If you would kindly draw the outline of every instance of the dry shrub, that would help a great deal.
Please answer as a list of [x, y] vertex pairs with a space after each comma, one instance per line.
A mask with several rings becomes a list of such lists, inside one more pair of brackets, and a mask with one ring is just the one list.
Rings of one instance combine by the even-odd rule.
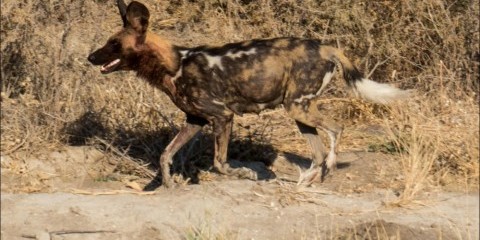
[[[458, 101], [454, 102], [444, 94], [435, 98], [427, 97], [417, 97], [406, 103], [391, 107], [390, 117], [385, 122], [389, 140], [393, 141], [394, 149], [398, 154], [398, 158], [400, 162], [399, 176], [402, 183], [402, 188], [400, 197], [394, 201], [387, 204], [401, 206], [415, 203], [421, 192], [433, 186], [459, 186], [467, 190], [478, 188], [479, 170], [479, 155], [478, 144], [479, 140], [478, 121], [478, 109], [469, 102]], [[443, 105], [442, 110], [438, 109], [439, 105]]]
[[453, 185], [468, 189], [477, 189], [479, 177], [479, 116], [478, 105], [473, 99], [453, 100], [447, 92], [438, 91], [432, 96], [418, 96], [399, 106], [395, 106], [391, 109], [390, 116], [385, 120], [390, 139], [395, 143], [397, 150], [400, 154], [399, 158], [401, 162], [404, 185], [404, 191], [401, 197], [402, 201], [412, 200], [417, 193], [430, 184], [440, 186]]
[[401, 109], [396, 109], [397, 111], [391, 115], [398, 119], [392, 127], [387, 122], [388, 129], [388, 133], [399, 153], [400, 165], [399, 173], [403, 188], [400, 197], [390, 204], [399, 205], [404, 205], [410, 203], [431, 183], [431, 177], [430, 173], [435, 162], [439, 157], [439, 139], [434, 137], [439, 130], [438, 128], [428, 129], [422, 128], [423, 122], [417, 122], [421, 119], [417, 116], [411, 116], [410, 111]]
[[[419, 131], [422, 141], [403, 143], [408, 145], [419, 144], [429, 149], [434, 146], [424, 143], [425, 139], [435, 142], [437, 155], [431, 171], [433, 175], [451, 176], [468, 180], [478, 186], [478, 125], [479, 7], [474, 0], [380, 1], [327, 1], [263, 0], [256, 1], [240, 0], [209, 0], [205, 1], [187, 0], [163, 1], [143, 0], [152, 12], [152, 30], [181, 45], [217, 44], [254, 38], [285, 36], [311, 37], [342, 48], [367, 76], [381, 82], [389, 82], [405, 88], [416, 88], [418, 98], [405, 104], [401, 113], [390, 113], [391, 127], [415, 123], [411, 128]], [[159, 129], [170, 129], [165, 135], [172, 136], [185, 116], [170, 103], [165, 95], [141, 82], [131, 74], [119, 73], [103, 76], [86, 61], [86, 55], [99, 46], [122, 25], [113, 1], [19, 1], [7, 0], [1, 2], [2, 99], [1, 120], [2, 154], [23, 150], [34, 152], [50, 147], [72, 143], [72, 139], [83, 144], [92, 144], [96, 136], [107, 142], [117, 142], [117, 147], [130, 146], [132, 142], [140, 142], [137, 146], [150, 157], [159, 153], [152, 153], [148, 142]], [[374, 109], [361, 103], [353, 108], [353, 114], [344, 114], [349, 120], [368, 123], [374, 119], [370, 116], [361, 118], [354, 112], [361, 108]], [[328, 90], [326, 96], [342, 99], [347, 94], [334, 83]], [[371, 110], [372, 116], [381, 117], [384, 111]], [[168, 140], [166, 136], [157, 146], [164, 146]], [[150, 136], [141, 140], [137, 139], [142, 136]]]

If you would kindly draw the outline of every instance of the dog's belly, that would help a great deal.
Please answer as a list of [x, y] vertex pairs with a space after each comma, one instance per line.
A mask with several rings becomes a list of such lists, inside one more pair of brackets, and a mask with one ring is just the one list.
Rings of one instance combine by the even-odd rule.
[[228, 109], [232, 111], [238, 115], [241, 115], [245, 113], [258, 113], [266, 109], [276, 108], [275, 107], [283, 102], [283, 98], [278, 98], [269, 102], [255, 102], [242, 99], [240, 99], [236, 101], [227, 102], [225, 105]]

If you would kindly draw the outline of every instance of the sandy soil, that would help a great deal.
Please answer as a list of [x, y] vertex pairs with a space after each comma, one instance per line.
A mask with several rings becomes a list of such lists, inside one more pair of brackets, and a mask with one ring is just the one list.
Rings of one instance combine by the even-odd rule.
[[[148, 182], [141, 179], [121, 179], [99, 180], [98, 176], [92, 175], [91, 169], [100, 170], [105, 154], [91, 147], [69, 147], [61, 151], [52, 152], [47, 156], [49, 164], [39, 164], [40, 160], [33, 160], [20, 167], [14, 167], [10, 159], [2, 155], [1, 239], [214, 239], [350, 239], [354, 237], [360, 239], [479, 239], [479, 200], [478, 193], [444, 192], [432, 190], [419, 197], [420, 201], [408, 208], [396, 207], [385, 204], [396, 198], [397, 190], [386, 186], [394, 186], [395, 174], [388, 170], [389, 156], [376, 153], [342, 153], [339, 157], [342, 167], [329, 176], [323, 183], [318, 182], [313, 187], [298, 189], [294, 182], [298, 176], [298, 166], [303, 167], [302, 159], [284, 155], [278, 156], [272, 167], [277, 177], [260, 181], [230, 179], [207, 171], [199, 184], [180, 184], [174, 189], [159, 188], [151, 192], [138, 191]], [[241, 164], [254, 169], [263, 167], [260, 163], [249, 162]]]

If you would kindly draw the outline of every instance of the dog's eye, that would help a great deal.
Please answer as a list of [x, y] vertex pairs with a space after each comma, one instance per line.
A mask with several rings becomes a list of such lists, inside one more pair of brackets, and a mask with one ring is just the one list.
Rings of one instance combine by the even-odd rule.
[[113, 45], [116, 46], [120, 46], [121, 45], [120, 42], [116, 41], [114, 41]]
[[108, 44], [112, 46], [113, 48], [117, 49], [121, 48], [121, 43], [119, 41], [115, 40], [110, 40]]

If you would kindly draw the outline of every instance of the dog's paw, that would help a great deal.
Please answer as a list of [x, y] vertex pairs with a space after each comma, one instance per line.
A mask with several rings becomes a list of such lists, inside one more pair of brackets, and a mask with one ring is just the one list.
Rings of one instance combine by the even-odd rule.
[[258, 179], [257, 173], [251, 169], [245, 167], [242, 167], [238, 168], [231, 168], [230, 173], [230, 174], [235, 176], [239, 178], [245, 179], [256, 180]]
[[326, 162], [326, 166], [329, 171], [331, 171], [335, 170], [337, 166], [336, 159], [337, 157], [335, 153], [333, 152], [329, 152], [329, 153], [325, 162]]
[[321, 172], [320, 168], [316, 167], [314, 168], [309, 168], [307, 171], [303, 172], [300, 169], [300, 174], [299, 179], [297, 183], [297, 186], [304, 186], [308, 187], [309, 186], [320, 177], [321, 173]]
[[162, 185], [160, 185], [164, 188], [168, 188], [166, 189], [172, 188], [176, 185], [175, 184], [172, 178], [170, 177], [163, 177], [162, 180]]

